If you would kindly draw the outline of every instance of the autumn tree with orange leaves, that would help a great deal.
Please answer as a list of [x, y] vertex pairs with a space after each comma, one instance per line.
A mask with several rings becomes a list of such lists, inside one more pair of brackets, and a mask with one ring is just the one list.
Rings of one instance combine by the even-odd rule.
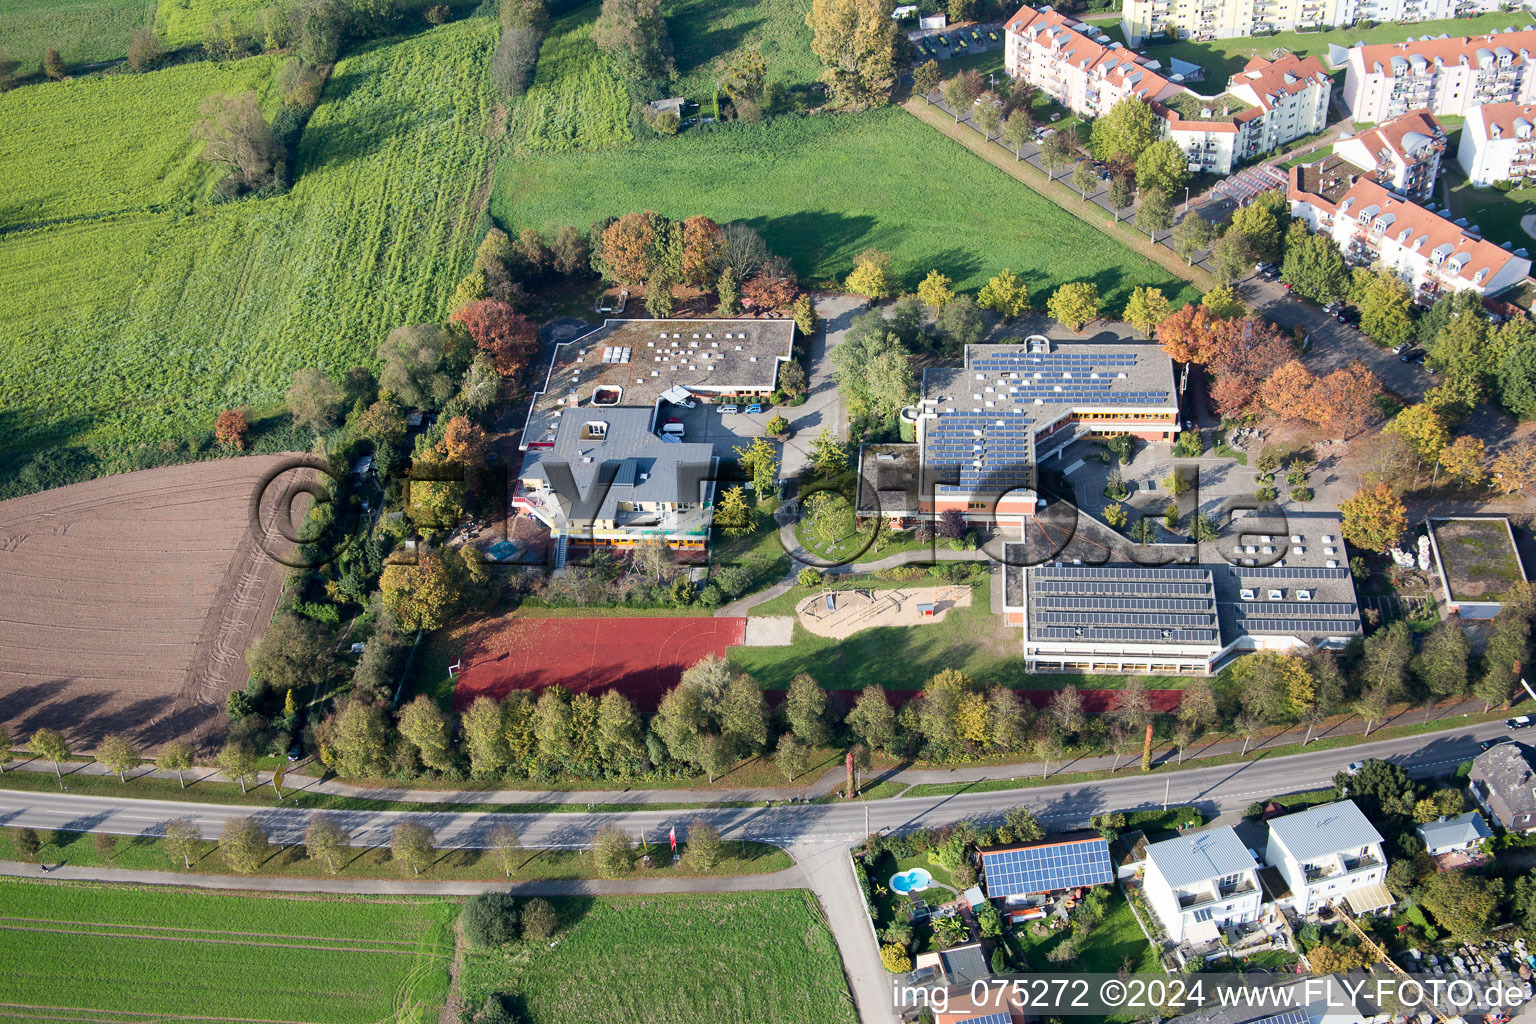
[[655, 226], [656, 215], [648, 211], [627, 213], [611, 224], [603, 231], [601, 238], [601, 263], [604, 269], [604, 276], [621, 284], [635, 286], [647, 280], [655, 266], [654, 250], [657, 242]]
[[1213, 320], [1205, 308], [1191, 304], [1177, 309], [1163, 320], [1156, 329], [1156, 337], [1166, 354], [1176, 362], [1204, 364], [1209, 361], [1214, 339]]
[[488, 449], [488, 441], [484, 430], [464, 416], [455, 416], [447, 422], [442, 440], [438, 444], [439, 451], [450, 461], [466, 464], [478, 463], [483, 459]]
[[742, 301], [745, 308], [756, 311], [766, 311], [785, 308], [794, 301], [799, 292], [798, 278], [786, 259], [775, 256], [765, 261], [759, 272], [742, 286]]
[[1262, 382], [1259, 389], [1260, 402], [1270, 411], [1281, 418], [1309, 421], [1326, 431], [1351, 436], [1363, 428], [1372, 398], [1380, 391], [1374, 374], [1359, 361], [1319, 378], [1294, 358], [1281, 366]]
[[684, 284], [694, 287], [712, 286], [718, 277], [726, 259], [726, 248], [724, 232], [718, 224], [708, 217], [697, 215], [686, 219], [682, 222], [682, 257], [680, 279]]
[[1272, 322], [1257, 316], [1213, 321], [1211, 327], [1213, 338], [1207, 364], [1215, 379], [1210, 390], [1211, 399], [1222, 415], [1235, 415], [1248, 410], [1259, 397], [1259, 387], [1295, 356], [1291, 343]]
[[484, 299], [458, 310], [450, 317], [451, 321], [462, 325], [480, 348], [492, 356], [498, 372], [504, 377], [515, 377], [525, 369], [537, 346], [537, 327], [529, 318], [518, 312], [508, 303], [494, 299]]
[[238, 451], [244, 449], [249, 431], [248, 420], [244, 409], [224, 410], [217, 415], [215, 426], [215, 439], [221, 446], [233, 448]]

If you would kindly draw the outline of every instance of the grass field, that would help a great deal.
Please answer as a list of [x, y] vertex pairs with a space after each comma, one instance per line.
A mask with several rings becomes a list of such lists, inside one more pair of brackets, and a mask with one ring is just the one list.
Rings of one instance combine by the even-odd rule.
[[768, 78], [790, 89], [815, 82], [823, 69], [810, 50], [811, 32], [804, 19], [810, 8], [810, 0], [745, 0], [741, 3], [723, 4], [708, 0], [673, 0], [670, 8], [664, 7], [674, 48], [675, 63], [680, 77], [675, 94], [701, 101], [710, 99], [719, 80], [718, 59], [747, 46], [761, 50], [768, 67]]
[[606, 1024], [617, 1021], [663, 1021], [672, 1024], [851, 1024], [857, 1019], [845, 986], [839, 955], [813, 898], [804, 891], [552, 900], [562, 917], [563, 933], [555, 950], [522, 946], [507, 954], [467, 956], [461, 980], [464, 995], [474, 1006], [492, 993], [502, 994], [519, 1019], [530, 1024]]
[[202, 43], [206, 24], [213, 18], [227, 15], [232, 17], [236, 25], [249, 31], [255, 31], [259, 9], [268, 5], [264, 0], [160, 0], [155, 12], [155, 27], [165, 40], [168, 46], [173, 48]]
[[631, 141], [628, 92], [605, 55], [601, 54], [591, 39], [591, 27], [599, 8], [593, 2], [555, 21], [541, 49], [532, 84], [516, 107], [511, 130], [517, 149], [540, 152], [603, 148]]
[[[1368, 29], [1349, 28], [1309, 33], [1284, 32], [1262, 37], [1238, 37], [1200, 42], [1185, 40], [1142, 48], [1142, 52], [1159, 59], [1174, 57], [1201, 65], [1206, 69], [1205, 80], [1189, 85], [1195, 92], [1216, 96], [1225, 89], [1229, 77], [1239, 71], [1249, 58], [1256, 55], [1268, 57], [1275, 48], [1283, 48], [1301, 56], [1316, 56], [1325, 63], [1329, 45], [1353, 46], [1358, 43], [1386, 43], [1444, 33], [1454, 36], [1472, 36], [1510, 27], [1527, 27], [1534, 20], [1528, 11], [1482, 13], [1475, 17], [1402, 24], [1385, 22]], [[1343, 82], [1340, 78], [1336, 83], [1336, 92]]]
[[1461, 173], [1458, 168], [1452, 167], [1446, 180], [1451, 184], [1450, 207], [1455, 216], [1467, 218], [1470, 223], [1481, 227], [1484, 237], [1498, 244], [1509, 243], [1516, 248], [1531, 249], [1534, 240], [1521, 226], [1522, 218], [1536, 212], [1536, 189], [1530, 188], [1515, 189], [1506, 193], [1490, 188], [1474, 188]]
[[[181, 115], [157, 139], [141, 139], [165, 173], [180, 174], [180, 192], [157, 185], [155, 160], [137, 166], [116, 209], [103, 175], [83, 156], [51, 166], [45, 176], [31, 154], [9, 147], [0, 156], [0, 177], [25, 180], [32, 197], [88, 195], [94, 204], [87, 219], [0, 235], [0, 406], [8, 411], [0, 454], [66, 440], [107, 445], [151, 441], [207, 430], [217, 409], [243, 403], [269, 406], [279, 400], [294, 369], [315, 364], [335, 374], [364, 361], [392, 326], [437, 319], [471, 253], [491, 144], [486, 132], [493, 105], [483, 69], [496, 35], [491, 23], [481, 18], [370, 45], [339, 62], [298, 148], [296, 186], [285, 196], [210, 207], [203, 202], [205, 179], [191, 168], [187, 121], [219, 73], [247, 78], [274, 62], [254, 57], [224, 71], [203, 64], [46, 92], [56, 97], [50, 116], [35, 123], [66, 138], [124, 108], [116, 90], [180, 91]], [[24, 88], [0, 97], [0, 122], [34, 102]], [[32, 202], [6, 210], [0, 223], [33, 222], [39, 215]], [[62, 201], [48, 201], [45, 210], [56, 216]]]
[[0, 880], [0, 904], [7, 908], [6, 928], [0, 929], [0, 954], [9, 965], [0, 980], [0, 999], [10, 1016], [77, 1020], [128, 1017], [141, 1020], [253, 1019], [351, 1024], [384, 1020], [424, 1023], [437, 1020], [446, 997], [456, 903], [446, 900], [253, 897], [106, 886]]
[[732, 123], [712, 132], [686, 132], [678, 138], [640, 142], [620, 153], [564, 153], [537, 160], [510, 158], [499, 166], [491, 209], [499, 221], [514, 229], [588, 223], [602, 216], [649, 208], [678, 219], [699, 212], [721, 221], [742, 220], [760, 230], [771, 249], [792, 259], [800, 277], [821, 281], [847, 274], [857, 253], [872, 245], [891, 251], [897, 279], [909, 290], [934, 267], [951, 276], [960, 289], [976, 289], [1005, 266], [1020, 274], [1037, 297], [1068, 280], [1096, 280], [1109, 308], [1119, 307], [1135, 285], [1160, 285], [1177, 303], [1193, 297], [1179, 279], [1099, 232], [1086, 229], [1076, 218], [895, 108], [851, 115], [782, 118], [756, 125]]
[[123, 56], [133, 29], [153, 23], [156, 0], [0, 0], [0, 55], [20, 62], [20, 74], [37, 72], [47, 48], [57, 48], [68, 66], [115, 59]]

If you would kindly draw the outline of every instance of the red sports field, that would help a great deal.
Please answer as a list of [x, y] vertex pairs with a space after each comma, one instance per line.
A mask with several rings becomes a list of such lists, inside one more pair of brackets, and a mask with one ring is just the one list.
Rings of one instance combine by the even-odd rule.
[[723, 618], [710, 617], [540, 618], [516, 616], [469, 637], [454, 695], [455, 710], [461, 710], [481, 694], [500, 699], [515, 689], [535, 689], [558, 684], [573, 692], [619, 689], [643, 711], [653, 711], [666, 691], [677, 684], [684, 669], [710, 654], [723, 656], [729, 647], [743, 643], [746, 619], [741, 617]]

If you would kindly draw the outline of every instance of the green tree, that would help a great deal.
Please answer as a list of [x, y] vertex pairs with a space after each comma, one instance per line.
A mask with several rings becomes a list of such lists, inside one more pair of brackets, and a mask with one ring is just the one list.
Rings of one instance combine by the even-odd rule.
[[977, 297], [977, 302], [982, 308], [996, 311], [1009, 321], [1027, 312], [1030, 308], [1028, 291], [1023, 279], [1006, 267], [1002, 272], [990, 279], [982, 288]]
[[827, 718], [828, 694], [810, 674], [801, 672], [792, 678], [784, 701], [783, 712], [786, 721], [795, 736], [811, 747], [825, 747], [831, 742], [831, 731]]
[[230, 868], [242, 874], [250, 874], [257, 870], [270, 854], [271, 848], [267, 834], [259, 822], [253, 817], [246, 816], [229, 819], [224, 825], [218, 845], [219, 852]]
[[666, 79], [673, 69], [670, 40], [666, 21], [656, 0], [603, 0], [600, 13], [592, 27], [592, 40], [611, 60], [620, 77], [630, 83], [656, 82]]
[[313, 686], [329, 677], [332, 666], [333, 639], [326, 627], [313, 619], [284, 611], [275, 616], [260, 640], [247, 653], [247, 663], [253, 676], [270, 689], [280, 691]]
[[[853, 271], [848, 276], [846, 286], [849, 291], [876, 300], [889, 297], [895, 291], [891, 275], [890, 254], [875, 248], [868, 248], [855, 258]], [[816, 0], [816, 2], [845, 2], [845, 0]]]
[[240, 784], [244, 794], [247, 786], [258, 779], [256, 754], [247, 743], [236, 741], [230, 741], [223, 747], [215, 758], [215, 765], [227, 778]]
[[517, 862], [521, 854], [521, 846], [520, 837], [515, 827], [509, 824], [503, 823], [495, 826], [487, 834], [486, 841], [499, 867], [504, 871], [504, 875], [509, 878], [517, 866]]
[[1447, 619], [1440, 622], [1424, 639], [1421, 650], [1412, 660], [1412, 672], [1433, 700], [1464, 694], [1468, 688], [1470, 648], [1467, 637], [1459, 619]]
[[750, 446], [735, 446], [733, 449], [737, 455], [740, 468], [751, 475], [755, 494], [760, 498], [772, 494], [776, 488], [779, 463], [777, 450], [767, 438], [760, 436], [754, 439]]
[[520, 907], [516, 898], [511, 893], [491, 891], [476, 894], [466, 901], [460, 915], [460, 924], [464, 937], [471, 946], [480, 949], [495, 949], [506, 946], [517, 939]]
[[156, 761], [157, 768], [162, 771], [175, 771], [184, 790], [185, 786], [184, 773], [194, 765], [194, 750], [190, 744], [182, 741], [174, 741], [163, 746]]
[[441, 555], [420, 553], [415, 564], [391, 563], [385, 566], [380, 577], [379, 586], [384, 606], [396, 620], [402, 629], [431, 631], [442, 627], [458, 610], [463, 597], [463, 580], [456, 564], [459, 556], [451, 551]]
[[594, 860], [600, 876], [607, 879], [614, 879], [622, 877], [634, 869], [634, 851], [633, 844], [628, 834], [616, 825], [609, 824], [602, 827], [596, 834], [593, 846]]
[[610, 689], [604, 693], [598, 705], [596, 748], [605, 765], [613, 774], [622, 774], [640, 767], [645, 755], [644, 733], [640, 718], [631, 701], [619, 691]]
[[61, 762], [70, 758], [69, 745], [59, 731], [49, 728], [35, 730], [31, 740], [31, 748], [38, 755], [54, 763], [56, 772], [56, 778], [62, 791]]
[[1449, 931], [1461, 942], [1478, 942], [1486, 939], [1499, 919], [1505, 899], [1504, 882], [1500, 879], [1488, 879], [1462, 871], [1432, 874], [1416, 894], [1417, 902], [1432, 913], [1436, 921]]
[[1160, 289], [1149, 287], [1136, 287], [1129, 298], [1122, 318], [1146, 337], [1151, 338], [1156, 328], [1172, 311], [1171, 304]]
[[1118, 222], [1120, 211], [1130, 208], [1133, 204], [1135, 199], [1135, 183], [1129, 174], [1115, 174], [1111, 177], [1108, 189], [1108, 198], [1111, 205], [1116, 212], [1116, 218]]
[[1303, 226], [1301, 231], [1291, 233], [1285, 246], [1285, 254], [1281, 267], [1281, 278], [1298, 294], [1315, 302], [1325, 303], [1341, 299], [1349, 294], [1351, 281], [1348, 270], [1338, 246], [1329, 235], [1308, 233]]
[[723, 843], [718, 829], [704, 819], [696, 819], [687, 826], [685, 849], [683, 855], [683, 861], [690, 869], [708, 874], [717, 866], [724, 856]]
[[809, 769], [809, 758], [807, 746], [792, 733], [786, 732], [780, 736], [775, 757], [775, 764], [790, 782]]
[[419, 876], [423, 870], [431, 866], [436, 856], [435, 835], [429, 827], [414, 821], [407, 821], [396, 824], [391, 833], [390, 846], [392, 858], [401, 864], [402, 870], [409, 869], [414, 876]]
[[284, 399], [295, 426], [308, 429], [318, 433], [334, 426], [341, 411], [344, 395], [341, 388], [331, 381], [319, 369], [308, 367], [294, 372]]
[[937, 270], [931, 270], [919, 285], [917, 295], [937, 313], [947, 304], [955, 298], [952, 279]]
[[725, 688], [718, 710], [719, 723], [723, 737], [731, 747], [733, 754], [755, 755], [763, 751], [767, 742], [768, 709], [761, 690], [751, 677], [740, 673], [734, 673]]
[[713, 511], [713, 523], [728, 536], [735, 537], [748, 536], [756, 530], [757, 512], [747, 501], [744, 488], [738, 485], [725, 490]]
[[1070, 163], [1073, 157], [1071, 145], [1060, 131], [1053, 131], [1050, 135], [1046, 136], [1040, 148], [1040, 156], [1050, 179], [1054, 180], [1055, 172]]
[[1409, 288], [1390, 273], [1374, 274], [1361, 269], [1356, 271], [1350, 297], [1361, 313], [1361, 329], [1380, 344], [1394, 347], [1409, 339], [1413, 329]]
[[1211, 265], [1217, 277], [1224, 283], [1231, 283], [1241, 278], [1253, 267], [1255, 260], [1253, 251], [1247, 238], [1243, 235], [1229, 231], [1221, 236], [1212, 246], [1210, 257]]
[[191, 861], [194, 856], [200, 857], [202, 853], [201, 847], [202, 837], [196, 822], [189, 818], [178, 818], [167, 822], [164, 828], [163, 847], [170, 860], [181, 859], [186, 870], [190, 870]]
[[350, 833], [340, 823], [339, 819], [332, 815], [318, 813], [311, 816], [305, 832], [304, 841], [307, 856], [311, 859], [324, 864], [333, 875], [339, 872], [351, 848]]
[[1174, 213], [1168, 197], [1160, 191], [1143, 192], [1135, 216], [1135, 224], [1155, 238], [1156, 233], [1167, 230], [1173, 223]]
[[13, 845], [23, 860], [32, 861], [37, 857], [42, 845], [40, 837], [37, 831], [29, 827], [21, 827], [14, 830], [13, 835]]
[[1085, 202], [1089, 195], [1096, 190], [1098, 179], [1097, 174], [1092, 165], [1086, 161], [1077, 164], [1072, 175], [1072, 185], [1080, 194], [1080, 201]]
[[476, 698], [464, 712], [461, 721], [465, 746], [470, 760], [471, 774], [481, 778], [496, 774], [506, 767], [511, 755], [503, 728], [502, 708], [492, 699], [483, 695]]
[[1290, 219], [1284, 192], [1264, 192], [1248, 205], [1238, 208], [1231, 216], [1227, 230], [1244, 236], [1257, 260], [1274, 261], [1281, 257], [1285, 236], [1285, 228]]
[[124, 734], [112, 734], [103, 738], [98, 745], [96, 756], [98, 761], [106, 768], [119, 776], [120, 782], [125, 781], [126, 772], [138, 767], [144, 762], [138, 747]]
[[884, 105], [896, 80], [896, 24], [891, 15], [894, 9], [893, 0], [814, 0], [805, 21], [812, 31], [811, 50], [826, 66], [822, 78], [838, 103], [853, 107]]
[[454, 767], [449, 730], [449, 721], [435, 700], [425, 694], [420, 694], [400, 711], [398, 726], [401, 735], [415, 746], [423, 764], [436, 771], [449, 772]]
[[1097, 283], [1091, 282], [1069, 282], [1058, 287], [1047, 302], [1047, 314], [1073, 331], [1078, 331], [1087, 323], [1100, 317], [1101, 306]]
[[1022, 148], [1033, 139], [1034, 121], [1024, 109], [1014, 109], [1003, 122], [1000, 129], [1000, 139], [1009, 149], [1015, 153], [1016, 161], [1020, 158]]
[[930, 59], [913, 70], [914, 92], [925, 99], [925, 102], [931, 102], [930, 97], [942, 80], [942, 72], [936, 60]]
[[936, 319], [935, 328], [947, 347], [953, 351], [962, 351], [966, 346], [980, 343], [985, 338], [986, 326], [977, 302], [968, 295], [960, 295], [942, 309]]
[[871, 749], [892, 749], [897, 735], [897, 722], [895, 712], [881, 687], [870, 683], [861, 693], [845, 720], [850, 731]]
[[521, 913], [523, 938], [532, 942], [544, 942], [551, 938], [557, 930], [559, 925], [558, 913], [548, 901], [541, 898], [529, 899], [523, 906]]
[[828, 427], [823, 427], [812, 441], [810, 453], [812, 463], [817, 474], [823, 478], [834, 478], [846, 471], [848, 463], [848, 455], [845, 447]]
[[1170, 138], [1149, 144], [1135, 160], [1137, 186], [1144, 192], [1159, 191], [1170, 198], [1189, 182], [1188, 158], [1180, 144]]
[[1433, 408], [1423, 403], [1404, 408], [1386, 425], [1385, 429], [1402, 436], [1422, 462], [1433, 465], [1439, 461], [1450, 440], [1450, 432], [1441, 414]]
[[1214, 235], [1214, 230], [1204, 216], [1198, 213], [1187, 213], [1174, 228], [1172, 237], [1175, 251], [1186, 259], [1191, 266], [1196, 255], [1210, 246]]
[[390, 740], [390, 729], [382, 707], [374, 702], [353, 697], [349, 699], [326, 722], [326, 741], [321, 750], [322, 760], [329, 756], [327, 763], [337, 774], [347, 778], [366, 778], [382, 775], [387, 765]]
[[1500, 404], [1510, 415], [1519, 420], [1536, 419], [1536, 341], [1528, 341], [1512, 348], [1503, 355], [1497, 365], [1495, 390]]
[[1133, 96], [1127, 96], [1116, 102], [1109, 112], [1096, 119], [1093, 124], [1090, 145], [1095, 158], [1107, 161], [1121, 154], [1135, 161], [1158, 138], [1160, 126], [1156, 115], [1147, 103]]

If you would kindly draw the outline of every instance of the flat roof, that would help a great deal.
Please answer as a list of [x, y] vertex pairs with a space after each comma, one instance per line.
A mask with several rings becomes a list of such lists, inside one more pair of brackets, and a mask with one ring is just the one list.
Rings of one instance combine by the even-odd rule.
[[793, 357], [794, 321], [786, 319], [680, 319], [672, 320], [607, 320], [602, 326], [574, 340], [556, 345], [544, 388], [535, 395], [521, 446], [553, 440], [557, 412], [573, 406], [591, 408], [596, 389], [608, 388], [614, 405], [652, 407], [670, 389], [678, 385], [700, 394], [720, 394], [738, 391], [769, 392], [776, 386], [778, 366]]
[[1497, 603], [1499, 597], [1527, 578], [1514, 540], [1510, 523], [1506, 517], [1457, 517], [1428, 520], [1439, 558], [1442, 578], [1450, 600]]
[[860, 446], [857, 509], [859, 515], [889, 515], [897, 513], [917, 513], [920, 508], [920, 447], [914, 443], [900, 444], [865, 444]]

